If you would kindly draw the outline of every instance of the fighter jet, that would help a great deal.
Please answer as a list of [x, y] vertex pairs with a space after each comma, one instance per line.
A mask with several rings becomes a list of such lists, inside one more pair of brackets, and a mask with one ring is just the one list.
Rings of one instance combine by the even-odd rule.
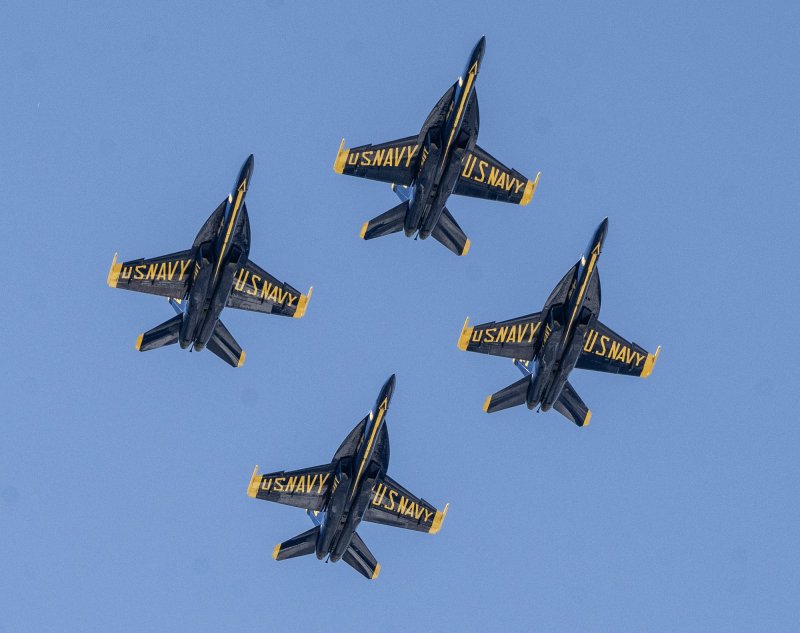
[[242, 166], [231, 193], [224, 199], [202, 226], [190, 249], [148, 259], [140, 259], [119, 263], [115, 254], [107, 279], [108, 286], [167, 297], [178, 315], [139, 336], [135, 348], [143, 352], [178, 342], [183, 350], [190, 346], [197, 352], [206, 347], [226, 362], [235, 367], [241, 366], [245, 359], [245, 353], [220, 320], [219, 315], [225, 306], [241, 309], [299, 318], [304, 315], [312, 289], [305, 296], [291, 285], [281, 282], [248, 259], [250, 247], [250, 228], [248, 212], [244, 200], [250, 185], [254, 162], [252, 153]]
[[365, 145], [345, 150], [343, 138], [334, 165], [334, 170], [339, 173], [392, 183], [393, 189], [401, 200], [400, 204], [362, 225], [361, 239], [369, 240], [403, 230], [408, 238], [415, 234], [423, 240], [431, 236], [457, 255], [466, 255], [471, 243], [445, 205], [451, 193], [524, 205], [531, 202], [540, 174], [532, 182], [515, 170], [509, 168], [476, 144], [479, 128], [478, 102], [475, 86], [485, 47], [485, 37], [482, 37], [473, 50], [463, 75], [444, 94], [427, 117], [419, 134], [376, 145]]
[[335, 453], [331, 462], [320, 466], [287, 472], [281, 471], [260, 475], [256, 465], [246, 493], [251, 497], [304, 508], [314, 524], [313, 528], [274, 547], [273, 559], [282, 560], [315, 553], [318, 559], [335, 562], [341, 559], [367, 578], [376, 579], [380, 571], [380, 565], [356, 531], [362, 520], [434, 534], [439, 531], [449, 506], [440, 511], [426, 501], [415, 496], [386, 474], [389, 462], [389, 445], [386, 416], [395, 385], [393, 374], [382, 387], [374, 407], [347, 436]]
[[458, 342], [459, 349], [512, 358], [525, 377], [485, 399], [483, 410], [490, 413], [522, 404], [545, 411], [552, 407], [579, 427], [588, 425], [592, 414], [567, 379], [574, 367], [645, 378], [649, 376], [660, 353], [660, 346], [654, 354], [623, 338], [598, 320], [601, 302], [600, 282], [597, 264], [608, 229], [607, 217], [596, 230], [584, 254], [559, 282], [546, 301], [542, 311], [506, 321], [469, 326], [467, 317]]

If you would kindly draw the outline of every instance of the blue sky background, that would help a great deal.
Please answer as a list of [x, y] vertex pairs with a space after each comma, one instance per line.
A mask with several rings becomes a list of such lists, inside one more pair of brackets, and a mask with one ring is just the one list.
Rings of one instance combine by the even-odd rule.
[[[0, 195], [4, 203], [0, 498], [0, 631], [409, 630], [790, 630], [798, 626], [798, 568], [797, 277], [799, 96], [797, 3], [362, 3], [281, 2], [207, 3], [15, 3], [4, 6], [0, 29]], [[397, 204], [387, 185], [337, 176], [331, 168], [342, 135], [352, 146], [415, 134], [437, 99], [459, 74], [480, 34], [488, 38], [479, 84], [482, 147], [532, 178], [541, 169], [540, 187], [528, 208], [454, 197], [448, 205], [474, 244], [467, 258], [456, 258], [436, 243], [393, 236], [364, 244], [357, 237], [362, 222]], [[253, 235], [251, 258], [273, 274], [315, 294], [303, 321], [226, 310], [223, 320], [248, 353], [243, 369], [233, 370], [207, 352], [197, 355], [171, 348], [138, 355], [135, 336], [172, 315], [163, 299], [111, 290], [104, 283], [112, 256], [149, 257], [188, 247], [201, 224], [227, 193], [244, 158], [255, 153], [254, 180], [248, 199]], [[482, 323], [537, 311], [606, 214], [611, 223], [601, 262], [604, 323], [662, 356], [648, 381], [579, 371], [571, 381], [594, 412], [590, 428], [576, 429], [555, 413], [533, 414], [522, 407], [490, 416], [480, 411], [484, 397], [519, 377], [509, 360], [459, 352], [455, 344], [465, 316]], [[344, 564], [324, 565], [312, 557], [279, 563], [270, 559], [273, 545], [311, 527], [301, 510], [251, 500], [245, 493], [252, 469], [292, 469], [327, 462], [393, 371], [399, 378], [389, 417], [393, 478], [450, 513], [436, 537], [366, 523], [359, 531], [383, 566], [379, 581], [368, 583]]]

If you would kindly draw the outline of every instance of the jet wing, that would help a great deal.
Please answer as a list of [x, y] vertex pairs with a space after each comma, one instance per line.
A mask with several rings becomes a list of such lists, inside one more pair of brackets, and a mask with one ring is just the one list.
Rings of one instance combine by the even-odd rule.
[[258, 474], [258, 465], [254, 470], [247, 491], [249, 497], [266, 500], [297, 507], [316, 512], [323, 511], [333, 477], [333, 463], [310, 468], [287, 472], [279, 471], [267, 474]]
[[491, 322], [474, 326], [468, 326], [469, 319], [466, 320], [458, 343], [459, 350], [470, 351], [522, 360], [532, 360], [534, 356], [536, 337], [542, 322], [542, 313], [538, 312], [521, 317], [501, 322]]
[[366, 145], [344, 150], [344, 138], [341, 143], [334, 165], [334, 170], [338, 173], [407, 186], [412, 183], [416, 170], [419, 154], [418, 136], [412, 136], [376, 145]]
[[588, 331], [584, 339], [584, 346], [576, 364], [576, 368], [635, 376], [645, 378], [649, 376], [660, 353], [660, 346], [654, 354], [650, 354], [643, 348], [632, 342], [628, 341], [603, 324], [598, 321]]
[[308, 301], [311, 295], [312, 289], [305, 296], [291, 285], [281, 282], [254, 263], [249, 259], [245, 266], [241, 267], [236, 275], [233, 286], [226, 305], [234, 308], [300, 318], [305, 314]]
[[462, 159], [462, 168], [453, 193], [460, 195], [525, 205], [531, 201], [538, 183], [540, 173], [532, 182], [519, 172], [506, 166], [480, 147], [476, 145], [471, 152], [467, 152]]
[[417, 497], [389, 477], [385, 476], [373, 486], [371, 500], [363, 517], [365, 521], [425, 532], [434, 533], [438, 532], [447, 512], [448, 506], [443, 511], [439, 511], [425, 500]]
[[107, 280], [108, 285], [113, 288], [118, 288], [179, 299], [184, 298], [190, 277], [193, 272], [192, 259], [192, 250], [187, 250], [149, 259], [137, 259], [118, 264], [116, 254], [110, 268]]

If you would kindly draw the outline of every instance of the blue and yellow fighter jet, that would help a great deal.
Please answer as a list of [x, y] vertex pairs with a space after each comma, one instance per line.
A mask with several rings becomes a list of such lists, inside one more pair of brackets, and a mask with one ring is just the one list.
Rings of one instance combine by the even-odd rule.
[[606, 217], [596, 230], [583, 256], [566, 274], [551, 293], [541, 311], [503, 322], [491, 322], [471, 327], [465, 321], [458, 343], [458, 349], [512, 358], [524, 376], [521, 380], [488, 397], [484, 404], [483, 410], [490, 413], [522, 404], [545, 411], [552, 407], [579, 427], [588, 425], [592, 414], [567, 379], [573, 368], [586, 369], [646, 378], [650, 375], [660, 352], [660, 346], [653, 355], [636, 344], [626, 340], [598, 320], [601, 302], [600, 280], [597, 265], [609, 224]]
[[196, 352], [206, 347], [230, 365], [238, 367], [244, 363], [245, 353], [218, 317], [225, 306], [229, 307], [298, 318], [304, 315], [311, 292], [304, 296], [291, 285], [281, 282], [248, 259], [250, 247], [250, 228], [248, 212], [244, 200], [250, 186], [254, 163], [252, 153], [242, 166], [232, 191], [214, 211], [199, 231], [190, 249], [150, 259], [140, 259], [119, 263], [115, 254], [107, 279], [108, 286], [167, 297], [177, 313], [175, 317], [140, 335], [136, 343], [136, 350], [146, 351], [178, 342], [183, 350], [191, 345]]
[[273, 559], [282, 560], [314, 553], [318, 559], [336, 562], [341, 559], [367, 578], [376, 579], [380, 571], [380, 565], [356, 531], [362, 520], [434, 534], [440, 530], [448, 508], [440, 511], [423, 499], [417, 497], [387, 475], [389, 460], [389, 442], [385, 416], [396, 384], [393, 374], [382, 387], [374, 407], [346, 437], [328, 464], [289, 472], [280, 471], [258, 475], [258, 465], [254, 470], [247, 491], [250, 497], [289, 505], [305, 509], [314, 524], [313, 528], [275, 547], [273, 553]]
[[450, 195], [455, 194], [525, 205], [531, 201], [539, 179], [539, 173], [533, 182], [517, 171], [507, 167], [476, 144], [479, 128], [478, 100], [475, 86], [485, 48], [485, 37], [482, 37], [472, 51], [464, 73], [446, 92], [431, 111], [417, 135], [375, 145], [367, 145], [346, 149], [342, 140], [333, 168], [338, 173], [391, 183], [402, 203], [366, 223], [361, 228], [361, 239], [369, 240], [404, 230], [406, 237], [416, 235], [423, 240], [431, 236], [457, 255], [466, 255], [471, 243], [445, 205]]

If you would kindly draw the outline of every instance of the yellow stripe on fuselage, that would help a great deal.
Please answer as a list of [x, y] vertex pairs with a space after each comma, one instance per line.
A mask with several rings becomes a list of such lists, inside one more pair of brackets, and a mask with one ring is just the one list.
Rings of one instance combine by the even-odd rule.
[[477, 61], [468, 72], [468, 77], [466, 83], [466, 87], [462, 95], [455, 119], [451, 128], [451, 133], [443, 156], [446, 157], [450, 146], [462, 115], [463, 110], [470, 92], [471, 87], [477, 73]]
[[388, 406], [388, 400], [384, 399], [380, 406], [368, 443], [352, 488], [351, 499], [353, 498], [357, 489], [360, 478], [366, 462], [370, 454], [371, 448]]
[[217, 264], [214, 275], [214, 280], [215, 282], [228, 242], [241, 204], [246, 188], [246, 178], [240, 185], [237, 190], [237, 196], [234, 204], [234, 208], [228, 226], [225, 238], [219, 255]]
[[599, 255], [599, 248], [597, 245], [592, 251], [590, 260], [586, 272], [583, 284], [580, 289], [578, 298], [575, 304], [575, 306], [566, 330], [564, 341], [568, 340], [571, 330], [573, 324], [579, 308], [587, 285], [596, 262]]

